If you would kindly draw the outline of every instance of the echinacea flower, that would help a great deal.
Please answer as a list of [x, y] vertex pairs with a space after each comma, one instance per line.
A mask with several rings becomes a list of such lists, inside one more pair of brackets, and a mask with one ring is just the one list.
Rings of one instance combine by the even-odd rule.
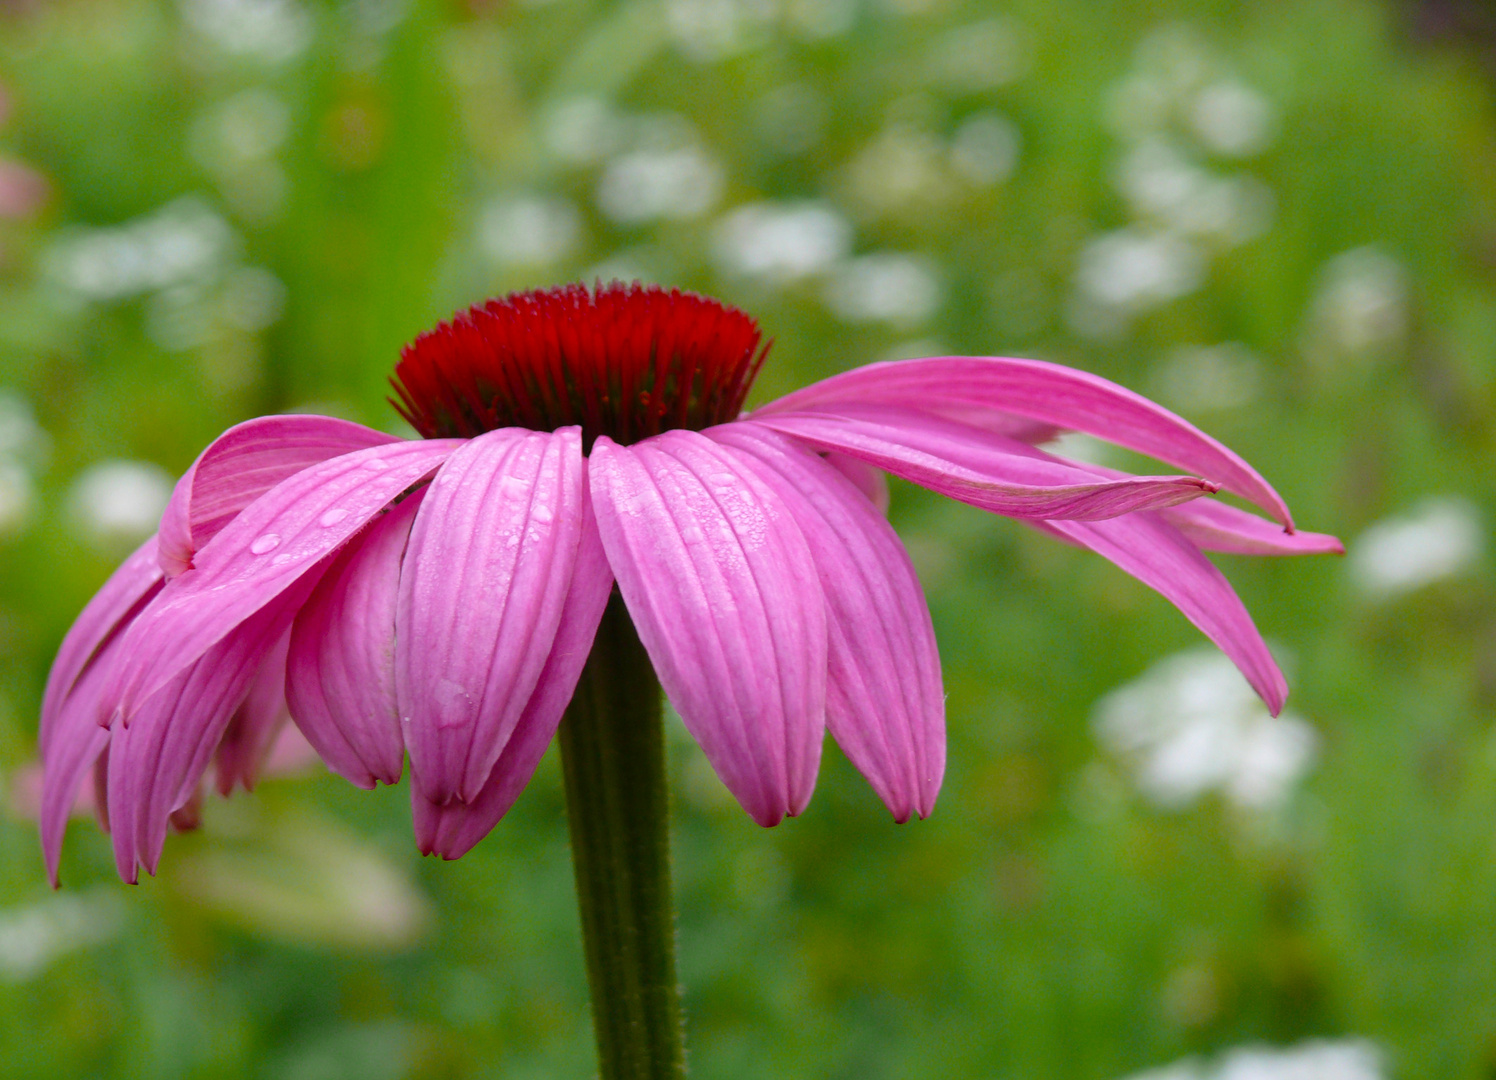
[[[330, 768], [363, 788], [398, 781], [408, 753], [418, 846], [452, 859], [466, 852], [502, 817], [534, 771], [572, 695], [615, 582], [665, 692], [720, 777], [756, 822], [767, 826], [803, 811], [812, 793], [826, 727], [899, 821], [931, 813], [944, 769], [944, 695], [930, 614], [907, 554], [883, 515], [885, 471], [1096, 551], [1168, 598], [1233, 660], [1276, 714], [1287, 685], [1237, 595], [1201, 550], [1264, 554], [1340, 551], [1334, 537], [1296, 532], [1282, 499], [1243, 459], [1175, 415], [1107, 380], [1047, 362], [951, 356], [875, 364], [832, 377], [745, 414], [741, 406], [767, 350], [748, 315], [697, 295], [615, 284], [517, 294], [458, 315], [406, 348], [393, 378], [400, 411], [423, 438], [412, 442], [341, 420], [307, 415], [266, 416], [232, 428], [207, 448], [179, 482], [157, 532], [107, 582], [65, 637], [48, 681], [41, 723], [43, 847], [53, 881], [68, 811], [91, 769], [122, 877], [155, 870], [172, 816], [191, 815], [211, 761], [221, 790], [253, 783], [258, 763], [288, 713]], [[1190, 475], [1130, 476], [1053, 455], [1038, 446], [1066, 430], [1085, 432], [1171, 464]], [[1260, 507], [1271, 520], [1204, 498], [1223, 488]]]

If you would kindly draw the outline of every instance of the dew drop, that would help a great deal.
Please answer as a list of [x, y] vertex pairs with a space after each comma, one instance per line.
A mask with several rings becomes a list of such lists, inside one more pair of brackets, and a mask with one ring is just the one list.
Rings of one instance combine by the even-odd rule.
[[347, 518], [349, 514], [349, 509], [335, 507], [327, 511], [320, 517], [319, 522], [321, 526], [329, 528], [335, 526]]
[[276, 548], [280, 542], [280, 538], [277, 534], [270, 533], [260, 536], [250, 544], [250, 552], [255, 555], [262, 555]]
[[390, 467], [388, 463], [382, 459], [378, 458], [370, 458], [362, 463], [362, 468], [372, 471], [385, 471]]

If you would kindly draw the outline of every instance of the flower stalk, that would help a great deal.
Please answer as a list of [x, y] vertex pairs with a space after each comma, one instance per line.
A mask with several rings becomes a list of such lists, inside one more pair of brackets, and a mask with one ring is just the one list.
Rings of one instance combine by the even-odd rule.
[[613, 591], [577, 688], [558, 730], [577, 892], [602, 1080], [670, 1080], [684, 1076], [683, 1034], [675, 961], [675, 932], [670, 873], [668, 801], [661, 686], [618, 591]]

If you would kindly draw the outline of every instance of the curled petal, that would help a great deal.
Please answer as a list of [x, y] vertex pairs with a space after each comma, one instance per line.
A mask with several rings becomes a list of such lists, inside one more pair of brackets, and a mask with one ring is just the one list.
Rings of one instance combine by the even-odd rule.
[[819, 449], [839, 451], [945, 495], [1006, 516], [1047, 519], [1102, 519], [1136, 511], [1175, 505], [1217, 490], [1211, 482], [1185, 476], [1104, 478], [1033, 451], [1026, 443], [949, 419], [899, 407], [849, 405], [837, 413], [801, 412], [764, 417], [761, 412], [747, 422], [787, 433]]
[[399, 442], [346, 454], [307, 468], [281, 482], [242, 511], [196, 555], [194, 568], [175, 578], [124, 633], [120, 659], [105, 697], [129, 721], [138, 705], [197, 660], [236, 627], [288, 589], [357, 532], [397, 496], [432, 473], [457, 445], [455, 439]]
[[316, 580], [302, 580], [253, 614], [159, 690], [145, 698], [129, 727], [117, 720], [110, 730], [108, 777], [108, 812], [118, 871], [126, 881], [136, 881], [138, 865], [154, 874], [172, 814], [188, 804], [197, 794], [204, 771], [267, 656], [288, 631], [292, 617]]
[[1052, 531], [1101, 555], [1167, 598], [1232, 660], [1276, 716], [1281, 710], [1287, 695], [1287, 683], [1242, 602], [1219, 570], [1177, 529], [1155, 514], [1142, 513], [1099, 522], [1045, 521], [1045, 531]]
[[418, 846], [422, 853], [454, 860], [467, 852], [497, 824], [527, 785], [551, 740], [574, 693], [614, 583], [588, 503], [584, 503], [585, 517], [573, 579], [550, 654], [532, 696], [477, 798], [469, 802], [454, 800], [442, 806], [423, 797], [417, 785], [412, 783], [412, 810]]
[[945, 764], [944, 695], [934, 632], [925, 598], [903, 545], [885, 519], [836, 468], [779, 434], [741, 422], [708, 429], [708, 436], [736, 449], [767, 472], [766, 480], [783, 494], [810, 546], [827, 604], [829, 647], [826, 720], [833, 736], [900, 822], [932, 812]]
[[403, 771], [404, 747], [395, 692], [396, 608], [402, 562], [412, 524], [427, 490], [423, 487], [386, 512], [336, 555], [293, 624], [287, 667], [286, 692], [289, 708], [299, 728], [330, 768], [361, 788], [373, 788], [378, 781], [394, 785]]
[[396, 693], [414, 780], [425, 798], [438, 803], [476, 800], [534, 691], [552, 647], [573, 575], [581, 532], [585, 477], [579, 427], [548, 433], [502, 428], [466, 442], [439, 470], [412, 527], [399, 584], [396, 620]]
[[935, 413], [973, 407], [1085, 432], [1200, 475], [1253, 502], [1291, 530], [1293, 521], [1283, 500], [1262, 477], [1234, 452], [1166, 409], [1101, 377], [1045, 361], [988, 357], [939, 357], [871, 364], [816, 383], [755, 410], [754, 420], [764, 420], [806, 410], [840, 412], [846, 405], [867, 404], [904, 406], [913, 401]]
[[289, 414], [256, 418], [230, 428], [206, 448], [178, 482], [161, 520], [159, 557], [162, 568], [173, 578], [191, 567], [194, 554], [256, 498], [295, 473], [327, 459], [374, 446], [400, 441], [396, 437], [345, 420], [313, 415]]
[[161, 588], [164, 576], [157, 564], [157, 541], [153, 535], [121, 564], [85, 607], [64, 638], [48, 676], [41, 709], [39, 747], [42, 758], [46, 759], [60, 711], [80, 677], [120, 631], [132, 621]]
[[625, 448], [599, 437], [590, 458], [591, 491], [603, 544], [633, 621], [666, 692], [723, 781], [758, 823], [768, 826], [803, 810], [813, 790], [823, 736], [827, 654], [826, 604], [810, 550], [782, 495], [741, 460], [741, 452], [715, 443], [699, 433], [676, 430]]
[[1203, 550], [1232, 554], [1255, 555], [1344, 554], [1344, 547], [1339, 539], [1331, 535], [1300, 531], [1288, 532], [1275, 523], [1243, 510], [1212, 500], [1201, 501], [1161, 511], [1162, 517]]

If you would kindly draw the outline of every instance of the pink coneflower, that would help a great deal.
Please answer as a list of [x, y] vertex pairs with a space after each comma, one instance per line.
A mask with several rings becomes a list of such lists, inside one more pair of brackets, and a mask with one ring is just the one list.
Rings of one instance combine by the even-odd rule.
[[[45, 772], [42, 841], [53, 881], [68, 811], [91, 769], [123, 877], [155, 869], [172, 815], [191, 815], [210, 761], [222, 790], [251, 782], [287, 711], [330, 768], [363, 788], [398, 781], [408, 753], [418, 846], [455, 859], [500, 820], [532, 774], [571, 700], [615, 584], [666, 694], [726, 785], [758, 823], [771, 826], [809, 803], [827, 727], [899, 822], [931, 813], [944, 768], [943, 688], [930, 615], [907, 554], [882, 514], [884, 471], [1094, 550], [1166, 596], [1233, 660], [1276, 714], [1287, 692], [1283, 678], [1241, 602], [1202, 550], [1265, 554], [1340, 551], [1334, 537], [1296, 532], [1281, 497], [1239, 456], [1160, 406], [1094, 375], [1034, 360], [946, 357], [875, 364], [833, 377], [744, 415], [741, 407], [766, 352], [756, 323], [741, 312], [692, 294], [618, 285], [516, 294], [459, 315], [407, 347], [393, 377], [400, 411], [424, 439], [411, 442], [333, 418], [270, 416], [235, 426], [206, 449], [178, 484], [157, 533], [119, 568], [66, 635], [48, 682], [39, 737]], [[1082, 431], [1169, 463], [1191, 475], [1129, 476], [1039, 450], [1062, 430]], [[1272, 521], [1206, 498], [1221, 488], [1261, 507]]]

